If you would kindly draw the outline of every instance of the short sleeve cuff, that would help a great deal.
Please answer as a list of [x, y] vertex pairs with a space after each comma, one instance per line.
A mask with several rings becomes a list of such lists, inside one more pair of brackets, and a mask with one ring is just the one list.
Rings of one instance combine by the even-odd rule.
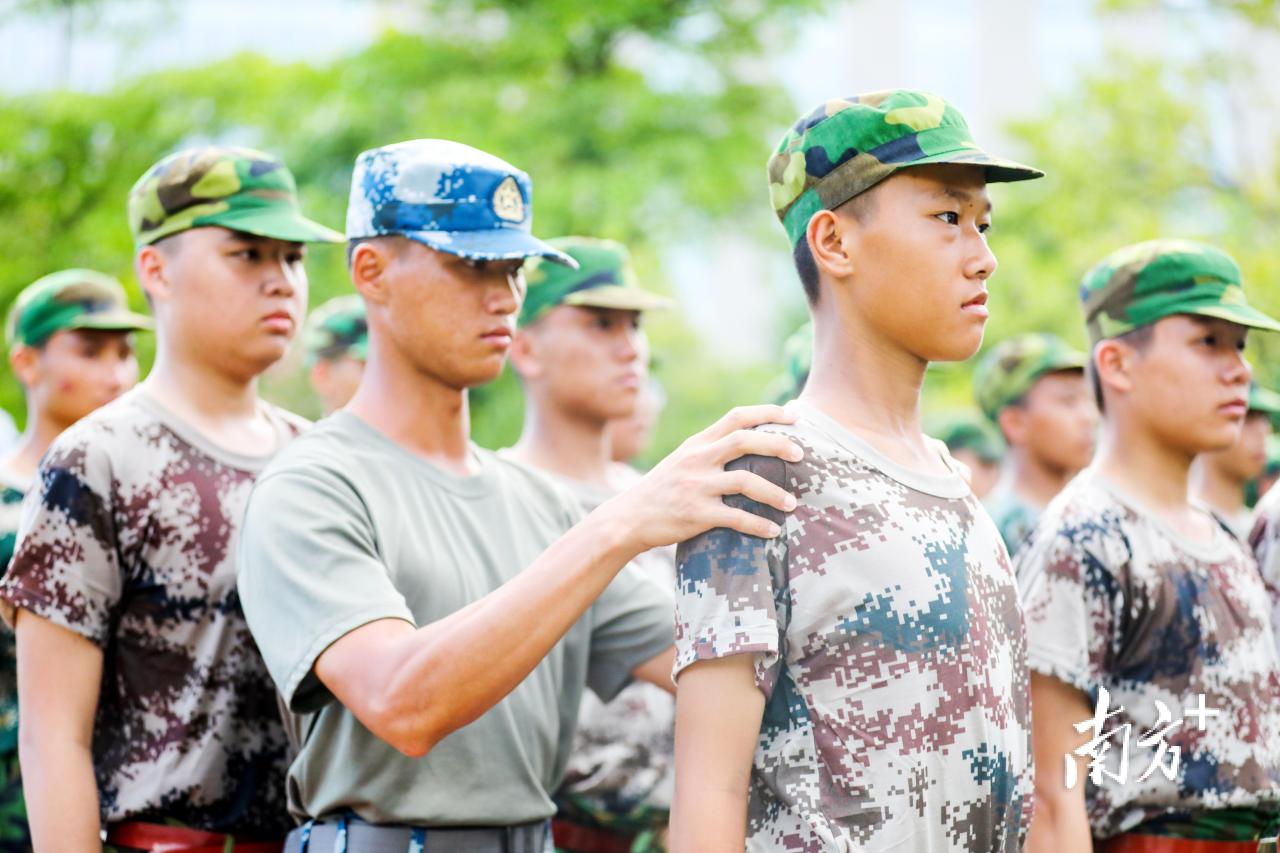
[[677, 654], [672, 676], [675, 681], [684, 669], [699, 661], [720, 659], [745, 654], [757, 655], [756, 667], [757, 673], [766, 671], [773, 666], [779, 655], [778, 627], [773, 622], [764, 622], [754, 625], [745, 625], [735, 619], [702, 626], [694, 636], [681, 638], [677, 645]]
[[1092, 701], [1096, 699], [1098, 686], [1095, 680], [1073, 663], [1067, 663], [1065, 655], [1056, 655], [1039, 650], [1028, 650], [1028, 669], [1041, 675], [1056, 679], [1087, 694]]
[[105, 649], [109, 638], [105, 627], [91, 624], [73, 618], [66, 607], [60, 606], [39, 591], [27, 588], [16, 583], [9, 577], [0, 586], [0, 615], [11, 629], [15, 626], [18, 609], [24, 609], [49, 622], [83, 637], [101, 649]]
[[355, 630], [373, 622], [385, 619], [398, 619], [418, 627], [407, 607], [393, 608], [381, 605], [343, 615], [337, 620], [322, 628], [290, 671], [281, 692], [289, 709], [295, 713], [309, 713], [323, 707], [335, 697], [314, 675], [314, 665], [319, 656], [335, 642]]

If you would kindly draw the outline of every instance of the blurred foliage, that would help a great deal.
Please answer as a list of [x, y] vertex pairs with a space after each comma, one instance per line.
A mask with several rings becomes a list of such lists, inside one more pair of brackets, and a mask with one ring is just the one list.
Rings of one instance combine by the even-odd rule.
[[[150, 164], [171, 150], [206, 140], [248, 145], [281, 154], [298, 178], [305, 209], [319, 220], [341, 227], [353, 158], [366, 148], [414, 137], [449, 137], [498, 154], [530, 172], [535, 182], [535, 231], [542, 235], [585, 233], [619, 239], [634, 246], [642, 276], [651, 283], [662, 281], [654, 245], [760, 201], [764, 151], [793, 108], [774, 85], [739, 81], [726, 70], [759, 47], [747, 34], [804, 0], [751, 2], [750, 28], [732, 4], [669, 2], [660, 16], [648, 2], [598, 3], [586, 14], [574, 4], [475, 3], [482, 14], [463, 15], [473, 5], [449, 1], [425, 12], [419, 32], [388, 32], [365, 50], [320, 67], [281, 63], [247, 54], [203, 67], [150, 74], [101, 95], [61, 92], [0, 100], [0, 201], [8, 226], [0, 231], [0, 302], [6, 307], [22, 286], [53, 269], [71, 265], [96, 267], [129, 280], [132, 250], [123, 212], [128, 189]], [[678, 317], [659, 317], [651, 328], [655, 351], [662, 353], [673, 416], [662, 445], [710, 421], [730, 405], [750, 399], [757, 384], [736, 383], [737, 367], [708, 358]], [[514, 441], [521, 419], [517, 388], [509, 378], [475, 394], [473, 410], [476, 440], [492, 445]], [[689, 31], [718, 42], [715, 50], [704, 51], [691, 84], [664, 89], [650, 85], [644, 63], [691, 51]], [[341, 248], [315, 246], [308, 259], [313, 304], [349, 290]], [[268, 376], [266, 393], [307, 414], [317, 413], [295, 356]], [[0, 385], [0, 405], [19, 413], [21, 390], [8, 374]], [[555, 37], [560, 28], [583, 33], [595, 52], [588, 63], [575, 39]], [[696, 361], [705, 375], [686, 385], [680, 365]]]
[[[1269, 244], [1280, 225], [1280, 172], [1245, 171], [1239, 168], [1244, 159], [1232, 146], [1232, 82], [1241, 67], [1229, 61], [1177, 65], [1114, 50], [1073, 88], [1048, 102], [1042, 114], [1014, 123], [1010, 130], [1021, 149], [1015, 153], [1048, 174], [1040, 181], [991, 188], [996, 209], [990, 242], [1001, 266], [991, 283], [991, 315], [983, 350], [1016, 333], [1051, 329], [1082, 348], [1087, 344], [1076, 289], [1084, 273], [1106, 254], [1129, 243], [1160, 237], [1199, 239], [1222, 247], [1240, 262], [1251, 303], [1280, 317], [1280, 258]], [[969, 363], [937, 366], [931, 371], [929, 397], [933, 405], [970, 405]], [[1251, 334], [1248, 354], [1260, 382], [1280, 387], [1280, 335]], [[1280, 155], [1280, 140], [1271, 141], [1275, 154]]]
[[[399, 31], [388, 31], [366, 49], [323, 65], [290, 64], [246, 54], [198, 68], [151, 73], [99, 95], [64, 92], [0, 99], [0, 278], [0, 308], [26, 283], [58, 267], [91, 265], [132, 281], [124, 199], [133, 181], [160, 156], [184, 145], [210, 140], [255, 146], [281, 154], [297, 175], [306, 210], [329, 225], [342, 225], [351, 161], [365, 148], [413, 137], [446, 136], [493, 152], [530, 171], [535, 183], [536, 234], [588, 233], [630, 243], [643, 281], [662, 289], [663, 245], [732, 231], [787, 251], [765, 202], [762, 167], [774, 139], [799, 110], [761, 71], [761, 57], [784, 47], [795, 24], [818, 0], [604, 0], [590, 5], [564, 0], [438, 0], [394, 3]], [[1090, 65], [1070, 89], [1035, 102], [1036, 111], [1011, 127], [1013, 155], [1047, 170], [1046, 180], [991, 189], [997, 207], [991, 241], [1001, 263], [992, 290], [987, 346], [1021, 330], [1048, 329], [1084, 345], [1075, 285], [1089, 265], [1126, 243], [1158, 236], [1194, 237], [1220, 243], [1240, 260], [1254, 301], [1280, 313], [1280, 259], [1268, 245], [1280, 222], [1280, 173], [1239, 167], [1233, 118], [1250, 71], [1240, 58], [1201, 53], [1193, 59], [1156, 59], [1112, 51]], [[734, 353], [714, 353], [674, 314], [653, 316], [649, 332], [669, 404], [650, 458], [655, 458], [733, 404], [758, 401], [782, 363], [743, 364]], [[474, 435], [483, 444], [500, 447], [519, 433], [522, 405], [510, 374], [473, 394]], [[313, 305], [349, 290], [341, 248], [316, 247], [308, 259]], [[317, 415], [296, 354], [271, 372], [264, 386], [268, 396], [306, 414]], [[970, 404], [968, 364], [934, 366], [925, 401], [930, 410]], [[798, 285], [789, 293], [774, 282], [754, 282], [749, 293], [778, 303], [778, 347], [803, 308]], [[1280, 386], [1280, 342], [1256, 334], [1249, 350], [1262, 379]], [[1206, 7], [1266, 25], [1275, 2], [1223, 0]], [[7, 370], [0, 375], [0, 406], [20, 413], [22, 393]], [[55, 14], [69, 5], [59, 0], [22, 0], [14, 7], [31, 14]], [[1158, 0], [1102, 0], [1101, 8], [1123, 11], [1160, 7]], [[69, 0], [90, 21], [92, 8], [127, 0]], [[1247, 109], [1269, 109], [1252, 88]]]

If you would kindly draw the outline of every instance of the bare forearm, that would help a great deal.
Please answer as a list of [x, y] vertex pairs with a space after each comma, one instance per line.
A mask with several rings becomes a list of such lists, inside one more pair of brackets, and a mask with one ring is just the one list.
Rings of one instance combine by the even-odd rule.
[[1034, 816], [1026, 842], [1025, 853], [1055, 853], [1066, 850], [1088, 853], [1093, 850], [1091, 832], [1086, 813], [1076, 802], [1057, 802], [1037, 795]]
[[670, 829], [670, 850], [674, 853], [742, 853], [746, 843], [747, 798], [745, 789], [732, 791], [699, 789], [687, 787], [677, 791], [672, 811]]
[[96, 852], [102, 849], [100, 837], [99, 805], [91, 754], [87, 746], [48, 734], [41, 733], [22, 738], [20, 752], [25, 800], [35, 851], [57, 851], [61, 853]]
[[[446, 735], [478, 718], [514, 689], [541, 661], [594, 602], [632, 556], [607, 518], [585, 521], [556, 542], [527, 569], [486, 596], [459, 611], [407, 635], [400, 645], [401, 654], [392, 656], [390, 678], [383, 683], [388, 702], [402, 722], [414, 730], [403, 734], [425, 751]], [[492, 650], [498, 653], [477, 654], [477, 650]]]

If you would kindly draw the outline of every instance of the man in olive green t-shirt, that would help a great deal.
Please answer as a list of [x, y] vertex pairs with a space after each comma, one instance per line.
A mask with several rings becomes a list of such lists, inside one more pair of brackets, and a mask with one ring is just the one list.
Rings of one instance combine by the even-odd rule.
[[291, 835], [285, 849], [427, 849], [433, 851], [543, 851], [549, 843], [550, 794], [564, 766], [584, 685], [608, 699], [633, 677], [670, 687], [672, 624], [661, 591], [623, 567], [638, 554], [717, 526], [770, 538], [779, 526], [722, 502], [727, 493], [744, 493], [786, 512], [795, 501], [760, 478], [723, 471], [724, 463], [745, 453], [799, 458], [791, 442], [746, 429], [759, 423], [792, 419], [777, 406], [737, 411], [691, 439], [640, 481], [581, 520], [573, 499], [542, 477], [470, 444], [466, 389], [497, 377], [504, 362], [524, 289], [519, 264], [530, 255], [573, 262], [529, 233], [529, 177], [485, 152], [443, 140], [417, 140], [368, 151], [357, 159], [347, 223], [352, 281], [367, 305], [367, 369], [353, 401], [278, 457], [254, 487], [243, 532], [238, 590], [254, 637], [291, 714], [290, 728], [299, 751], [289, 773], [290, 809], [305, 825]]

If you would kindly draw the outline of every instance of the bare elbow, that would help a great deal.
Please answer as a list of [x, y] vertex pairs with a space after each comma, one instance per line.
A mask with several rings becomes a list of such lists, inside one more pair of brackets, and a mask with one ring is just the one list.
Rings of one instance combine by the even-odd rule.
[[383, 694], [369, 702], [360, 718], [361, 722], [376, 736], [401, 753], [410, 758], [420, 758], [426, 755], [445, 734], [429, 712], [421, 708], [416, 709], [405, 707], [404, 703]]

